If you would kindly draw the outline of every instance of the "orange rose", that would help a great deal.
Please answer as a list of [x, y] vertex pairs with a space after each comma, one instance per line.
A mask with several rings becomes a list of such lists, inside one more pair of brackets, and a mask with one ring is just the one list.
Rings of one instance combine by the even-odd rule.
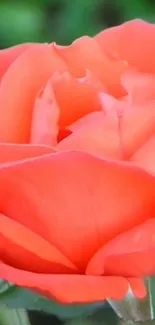
[[0, 161], [0, 277], [21, 286], [33, 289], [47, 296], [67, 303], [99, 301], [107, 298], [122, 299], [128, 291], [129, 285], [135, 297], [142, 298], [146, 294], [142, 277], [155, 273], [155, 126], [155, 26], [138, 19], [104, 31], [92, 38], [82, 37], [69, 46], [63, 47], [52, 44], [25, 44], [0, 52], [1, 81], [0, 88], [0, 146], [1, 150]]

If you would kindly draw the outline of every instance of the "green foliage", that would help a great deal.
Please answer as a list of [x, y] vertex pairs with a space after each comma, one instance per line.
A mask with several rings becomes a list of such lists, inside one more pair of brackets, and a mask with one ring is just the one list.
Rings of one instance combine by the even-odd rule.
[[92, 36], [93, 35], [106, 27], [118, 24], [127, 20], [139, 17], [147, 20], [153, 22], [155, 21], [155, 0], [100, 0], [96, 1], [92, 0], [40, 0], [29, 0], [25, 1], [13, 0], [0, 0], [0, 47], [3, 48], [19, 43], [26, 42], [50, 42], [55, 41], [60, 44], [68, 44], [78, 37], [85, 34]]
[[0, 310], [0, 324], [3, 325], [31, 325], [29, 321], [28, 316], [25, 310], [23, 309], [9, 309], [5, 307], [1, 307]]
[[43, 311], [55, 315], [61, 319], [68, 319], [76, 317], [86, 316], [91, 314], [99, 308], [105, 304], [101, 303], [85, 304], [79, 305], [81, 304], [75, 304], [69, 305], [61, 304], [55, 301], [51, 301], [42, 296], [40, 296], [28, 290], [16, 287], [1, 280], [0, 283], [0, 307], [5, 306], [12, 309], [25, 308], [29, 310], [34, 310]]
[[[29, 322], [27, 320], [26, 310], [32, 314], [38, 312], [38, 316], [41, 311], [41, 318], [44, 312], [51, 317], [52, 323], [54, 325], [64, 324], [65, 325], [101, 325], [99, 324], [105, 325], [109, 324], [112, 325], [116, 325], [118, 319], [116, 315], [108, 303], [102, 302], [98, 303], [86, 304], [74, 304], [68, 305], [49, 300], [42, 296], [38, 295], [31, 291], [21, 288], [15, 286], [4, 281], [0, 280], [0, 325], [29, 325]], [[53, 323], [53, 315], [57, 316], [58, 322], [55, 318]], [[37, 325], [41, 324], [37, 320]], [[43, 321], [41, 325], [46, 323]], [[10, 322], [14, 320], [13, 324]]]

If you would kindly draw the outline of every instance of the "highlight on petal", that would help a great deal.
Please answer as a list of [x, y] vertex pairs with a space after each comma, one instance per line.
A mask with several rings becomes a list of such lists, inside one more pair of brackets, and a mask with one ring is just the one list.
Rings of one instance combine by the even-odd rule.
[[155, 172], [155, 135], [154, 135], [146, 141], [133, 155], [130, 160], [130, 162], [134, 163], [134, 164], [139, 166], [150, 172], [154, 174]]
[[[154, 61], [155, 53], [155, 25], [144, 21], [140, 19], [135, 19], [124, 23], [119, 26], [106, 29], [101, 32], [95, 36], [95, 40], [98, 44], [102, 52], [106, 52], [113, 55], [114, 54], [118, 56], [122, 60], [127, 60], [129, 67], [133, 67], [138, 69], [138, 71], [149, 73], [155, 73], [155, 59]], [[130, 45], [132, 41], [132, 46]]]
[[80, 38], [75, 41], [69, 46], [59, 46], [55, 45], [56, 52], [63, 58], [67, 64], [70, 72], [76, 77], [80, 78], [84, 76], [86, 68], [88, 69], [101, 80], [106, 89], [115, 96], [119, 97], [126, 93], [121, 85], [120, 80], [121, 75], [127, 68], [127, 63], [116, 58], [110, 55], [109, 56], [105, 50], [104, 54], [100, 49], [100, 48], [96, 41], [93, 38], [86, 36]]
[[67, 72], [61, 74], [57, 73], [50, 79], [47, 85], [36, 104], [33, 114], [32, 125], [31, 138], [31, 142], [36, 143], [41, 143], [51, 145], [55, 145], [57, 141], [57, 137], [60, 132], [67, 129], [68, 125], [72, 123], [78, 119], [91, 112], [101, 110], [100, 102], [98, 96], [98, 92], [103, 90], [103, 85], [95, 80], [92, 84], [92, 77], [88, 72], [85, 77], [81, 79], [77, 79], [73, 77]]
[[51, 154], [40, 157], [28, 159], [19, 163], [6, 165], [0, 169], [0, 206], [2, 211], [11, 218], [19, 222], [43, 237], [60, 250], [65, 255], [83, 272], [88, 262], [98, 249], [114, 237], [123, 232], [137, 225], [154, 216], [155, 212], [155, 178], [147, 172], [128, 163], [109, 161], [98, 158], [82, 152], [62, 152], [64, 153]]
[[74, 124], [70, 126], [71, 130], [74, 130], [73, 133], [58, 143], [55, 149], [59, 151], [68, 150], [76, 150], [86, 152], [94, 155], [100, 157], [104, 157], [116, 159], [120, 159], [123, 157], [120, 145], [119, 129], [118, 120], [116, 114], [111, 115], [107, 115], [103, 112], [97, 112], [88, 115], [82, 119], [79, 120]]
[[1, 226], [0, 231], [0, 259], [9, 264], [17, 268], [22, 269], [29, 271], [41, 273], [73, 273], [77, 272], [77, 269], [69, 259], [60, 252], [57, 248], [53, 246], [44, 239], [19, 223], [9, 218], [3, 214], [0, 214], [0, 222]]
[[[19, 286], [21, 286], [38, 291], [49, 298], [53, 299], [54, 298], [63, 303], [89, 303], [98, 301], [102, 301], [108, 298], [115, 299], [119, 300], [124, 298], [128, 291], [131, 284], [128, 280], [122, 277], [99, 277], [95, 276], [75, 275], [60, 275], [40, 274], [23, 271], [16, 269], [4, 264], [5, 263], [0, 263], [0, 277]], [[138, 295], [145, 295], [143, 287], [139, 292], [137, 290]]]
[[127, 91], [129, 98], [130, 102], [134, 104], [142, 104], [146, 102], [147, 101], [155, 100], [155, 74], [140, 73], [131, 70], [131, 71], [126, 72], [122, 75], [121, 80], [122, 80], [122, 84]]
[[119, 235], [104, 246], [93, 256], [89, 263], [87, 267], [86, 273], [90, 275], [102, 275], [100, 274], [108, 275], [114, 275], [128, 277], [141, 277], [150, 276], [155, 273], [155, 219], [148, 219], [145, 223]]
[[124, 149], [124, 155], [126, 159], [130, 159], [137, 150], [139, 150], [142, 145], [154, 134], [155, 130], [155, 101], [146, 101], [145, 103], [137, 105], [125, 105], [125, 110], [123, 115], [121, 119], [120, 128], [122, 142]]
[[19, 160], [24, 159], [35, 157], [42, 155], [51, 153], [54, 151], [51, 147], [38, 145], [39, 146], [36, 145], [22, 144], [14, 144], [0, 143], [0, 165], [4, 163], [11, 162], [15, 162]]
[[0, 80], [1, 80], [3, 76], [6, 72], [7, 70], [14, 61], [15, 60], [25, 51], [29, 48], [35, 44], [26, 43], [24, 44], [22, 44], [11, 47], [6, 49], [0, 50]]
[[0, 89], [0, 114], [1, 118], [0, 123], [0, 142], [23, 143], [28, 143], [29, 141], [32, 112], [35, 98], [37, 94], [42, 88], [53, 73], [59, 68], [61, 72], [66, 69], [66, 65], [56, 53], [53, 47], [47, 44], [36, 44], [32, 46], [15, 60], [6, 73], [3, 78]]

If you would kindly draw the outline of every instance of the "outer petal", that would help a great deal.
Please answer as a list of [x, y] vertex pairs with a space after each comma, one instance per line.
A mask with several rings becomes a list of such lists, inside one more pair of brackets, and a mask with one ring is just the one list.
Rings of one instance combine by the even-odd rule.
[[63, 140], [59, 142], [55, 149], [59, 151], [66, 150], [77, 150], [90, 153], [100, 157], [107, 157], [115, 159], [119, 159], [123, 158], [120, 143], [119, 128], [118, 119], [115, 113], [111, 116], [107, 115], [103, 112], [96, 112], [98, 113], [93, 113], [86, 116], [87, 117], [78, 121], [80, 126], [78, 128], [75, 122], [76, 128], [74, 132]]
[[35, 157], [53, 152], [53, 150], [51, 147], [38, 145], [39, 146], [33, 145], [23, 145], [25, 144], [20, 145], [16, 144], [12, 144], [0, 143], [0, 164], [4, 163], [11, 162], [27, 158]]
[[128, 231], [118, 236], [114, 239], [101, 248], [94, 256], [89, 263], [87, 269], [87, 274], [99, 275], [103, 274], [114, 275], [129, 277], [143, 277], [155, 274], [155, 219], [150, 219], [145, 223]]
[[[52, 299], [54, 298], [58, 300], [63, 303], [85, 303], [105, 300], [106, 298], [117, 299], [122, 299], [127, 293], [129, 288], [129, 284], [133, 284], [132, 281], [128, 283], [127, 279], [120, 277], [103, 277], [79, 275], [45, 275], [32, 273], [18, 270], [8, 266], [3, 263], [0, 263], [0, 277], [13, 283], [17, 285], [36, 290], [43, 294]], [[146, 292], [145, 291], [144, 285], [138, 283], [138, 291], [137, 289], [137, 285], [136, 283], [138, 279], [133, 279], [134, 284], [133, 289], [135, 292], [136, 296], [141, 298], [145, 296]]]
[[13, 62], [15, 60], [26, 50], [32, 46], [34, 45], [32, 44], [21, 44], [16, 46], [15, 46], [2, 50], [0, 50], [0, 81], [5, 73], [9, 67]]
[[128, 62], [130, 67], [136, 67], [139, 71], [148, 73], [150, 72], [155, 73], [155, 59], [154, 61], [155, 53], [155, 25], [144, 21], [139, 19], [135, 19], [137, 20], [132, 20], [123, 24], [119, 26], [107, 29], [96, 35], [95, 39], [100, 47], [100, 48], [104, 54], [105, 50], [107, 53], [118, 55], [119, 58]]
[[0, 214], [0, 222], [1, 226], [0, 233], [0, 259], [13, 266], [19, 268], [28, 270], [33, 272], [44, 273], [73, 273], [78, 272], [76, 268], [69, 259], [65, 256], [55, 247], [50, 244], [45, 240], [38, 235], [33, 232], [17, 222], [13, 220], [2, 214]]
[[127, 69], [127, 63], [122, 61], [115, 57], [107, 55], [106, 51], [105, 53], [101, 52], [100, 48], [95, 40], [95, 39], [85, 36], [80, 38], [75, 41], [69, 46], [56, 46], [56, 50], [59, 54], [66, 62], [68, 66], [70, 71], [74, 76], [79, 77], [83, 77], [85, 74], [85, 70], [88, 69], [94, 73], [103, 83], [107, 90], [117, 97], [121, 97], [120, 96], [125, 93], [123, 88], [120, 83], [120, 77], [123, 72]]
[[18, 142], [20, 143], [29, 142], [30, 128], [33, 107], [35, 98], [38, 92], [45, 84], [53, 72], [60, 68], [61, 72], [66, 66], [64, 62], [57, 56], [52, 46], [45, 44], [36, 44], [26, 51], [12, 64], [3, 78], [0, 89], [0, 114], [1, 118], [0, 123], [0, 142]]
[[127, 163], [118, 163], [105, 161], [84, 153], [76, 152], [68, 152], [66, 153], [54, 154], [31, 159], [24, 162], [6, 166], [0, 169], [0, 184], [1, 188], [0, 197], [0, 207], [5, 214], [25, 225], [49, 240], [53, 244], [57, 247], [77, 265], [84, 270], [88, 261], [92, 256], [104, 243], [123, 231], [127, 230], [155, 215], [155, 178], [142, 170]]

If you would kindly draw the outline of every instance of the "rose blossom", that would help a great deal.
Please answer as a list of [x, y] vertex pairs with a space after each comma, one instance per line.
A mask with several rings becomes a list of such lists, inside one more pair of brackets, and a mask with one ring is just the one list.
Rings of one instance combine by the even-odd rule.
[[35, 290], [50, 298], [55, 298], [65, 303], [101, 301], [107, 298], [122, 299], [130, 288], [136, 297], [143, 298], [146, 293], [142, 278], [155, 273], [155, 94], [155, 25], [139, 20], [135, 20], [103, 31], [92, 38], [85, 36], [78, 39], [69, 46], [64, 47], [54, 44], [24, 44], [0, 51], [0, 164], [0, 277], [21, 286]]

